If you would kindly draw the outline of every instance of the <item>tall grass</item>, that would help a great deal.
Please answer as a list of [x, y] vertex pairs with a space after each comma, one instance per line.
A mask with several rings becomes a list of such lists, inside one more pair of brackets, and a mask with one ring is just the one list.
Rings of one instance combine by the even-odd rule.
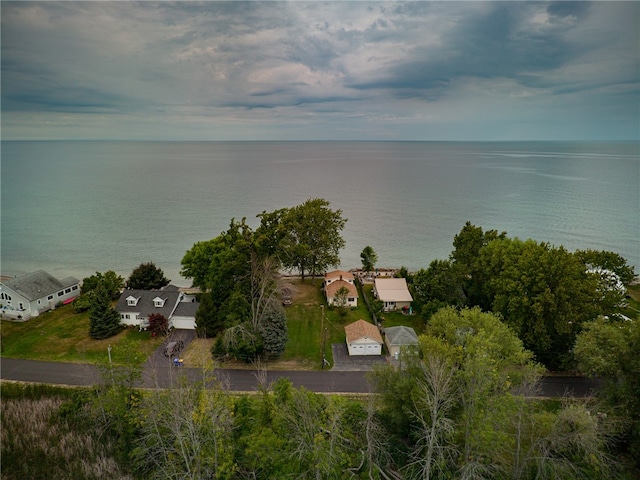
[[67, 395], [64, 391], [59, 395], [41, 388], [24, 387], [23, 395], [19, 395], [20, 386], [6, 388], [3, 384], [3, 392], [1, 418], [1, 477], [5, 480], [46, 479], [97, 479], [129, 479], [133, 478], [122, 471], [113, 456], [114, 448], [110, 442], [96, 436], [95, 432], [64, 419], [58, 413]]

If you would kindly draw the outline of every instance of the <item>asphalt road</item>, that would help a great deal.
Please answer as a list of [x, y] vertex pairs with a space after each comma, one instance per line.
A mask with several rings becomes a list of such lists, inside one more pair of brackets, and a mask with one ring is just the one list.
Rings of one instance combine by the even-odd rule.
[[[154, 364], [147, 363], [140, 386], [148, 388], [168, 388], [180, 381], [183, 376], [192, 381], [211, 381], [212, 375], [225, 389], [233, 391], [256, 391], [260, 382], [267, 385], [281, 377], [289, 378], [295, 387], [304, 387], [314, 392], [335, 393], [369, 393], [373, 390], [366, 380], [365, 371], [275, 371], [259, 372], [252, 370], [217, 369], [207, 375], [200, 369], [174, 366], [168, 361]], [[103, 374], [94, 365], [47, 362], [1, 358], [0, 363], [0, 379], [7, 380], [66, 385], [91, 385], [103, 382]], [[592, 395], [599, 382], [582, 377], [564, 376], [547, 376], [542, 378], [539, 396], [548, 397], [574, 396], [579, 397]]]

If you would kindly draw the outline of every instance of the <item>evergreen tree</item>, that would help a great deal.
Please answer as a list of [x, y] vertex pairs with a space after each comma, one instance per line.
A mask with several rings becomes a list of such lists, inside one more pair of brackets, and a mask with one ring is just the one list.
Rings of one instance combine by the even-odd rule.
[[265, 352], [273, 356], [279, 356], [284, 352], [288, 338], [288, 332], [286, 318], [283, 311], [280, 309], [271, 312], [266, 316], [261, 325], [261, 332], [263, 340], [263, 347]]
[[93, 301], [91, 306], [89, 315], [90, 323], [90, 334], [91, 338], [99, 340], [108, 338], [118, 333], [122, 328], [118, 312], [114, 309], [108, 292], [102, 284], [98, 284], [93, 295]]

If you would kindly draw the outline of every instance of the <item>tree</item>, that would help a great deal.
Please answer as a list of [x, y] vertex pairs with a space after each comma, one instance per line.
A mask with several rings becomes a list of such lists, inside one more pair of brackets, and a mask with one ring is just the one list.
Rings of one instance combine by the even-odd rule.
[[142, 263], [133, 270], [127, 282], [127, 288], [131, 289], [146, 290], [154, 290], [159, 289], [169, 284], [170, 280], [165, 277], [163, 271], [151, 262], [146, 263]]
[[640, 321], [611, 321], [602, 317], [584, 325], [584, 329], [577, 337], [574, 350], [580, 370], [586, 374], [599, 376], [605, 380], [605, 387], [598, 393], [608, 404], [612, 415], [620, 419], [624, 429], [624, 442], [637, 463], [640, 464], [640, 354]]
[[272, 357], [278, 357], [284, 353], [288, 337], [288, 332], [286, 318], [284, 312], [281, 308], [272, 310], [263, 320], [260, 325], [260, 333], [262, 337], [263, 346], [265, 353]]
[[362, 267], [364, 272], [370, 272], [374, 270], [376, 263], [378, 259], [376, 253], [371, 246], [366, 246], [361, 253], [360, 256], [362, 263]]
[[633, 281], [636, 276], [633, 266], [629, 266], [624, 258], [620, 255], [614, 252], [606, 251], [598, 251], [589, 249], [587, 250], [580, 250], [576, 251], [576, 255], [578, 256], [588, 269], [599, 269], [611, 271], [617, 275], [624, 286], [628, 286]]
[[200, 297], [200, 303], [197, 311], [196, 312], [196, 333], [201, 337], [213, 338], [225, 329], [227, 325], [225, 319], [218, 314], [218, 306], [210, 292], [205, 292]]
[[336, 291], [334, 296], [332, 305], [337, 308], [339, 315], [343, 317], [346, 316], [348, 310], [347, 308], [348, 302], [349, 290], [346, 286], [342, 286]]
[[312, 278], [323, 272], [329, 267], [336, 267], [340, 264], [339, 251], [344, 247], [345, 242], [340, 233], [344, 227], [347, 220], [342, 218], [342, 211], [329, 209], [330, 203], [323, 199], [317, 198], [308, 200], [302, 204], [287, 210], [283, 217], [282, 221], [287, 234], [281, 244], [281, 259], [284, 266], [290, 269], [297, 269], [300, 273], [303, 281], [306, 273], [311, 274]]
[[481, 249], [477, 264], [485, 276], [483, 282], [475, 288], [476, 293], [481, 290], [483, 299], [481, 306], [488, 304], [492, 311], [501, 315], [504, 320], [518, 335], [526, 347], [535, 353], [537, 359], [551, 369], [558, 368], [570, 362], [571, 348], [583, 323], [596, 317], [599, 312], [596, 301], [597, 293], [596, 278], [585, 271], [584, 264], [574, 255], [568, 252], [562, 247], [558, 248], [531, 240], [524, 240], [503, 238], [492, 241]]
[[450, 256], [450, 259], [460, 272], [464, 281], [465, 295], [469, 300], [468, 306], [473, 306], [478, 305], [487, 310], [491, 308], [487, 303], [485, 298], [481, 293], [486, 277], [484, 270], [478, 264], [479, 255], [481, 250], [493, 240], [506, 238], [506, 231], [498, 234], [497, 230], [489, 230], [485, 232], [482, 228], [471, 224], [468, 220], [461, 231], [454, 236], [453, 244], [454, 248]]
[[153, 313], [148, 316], [149, 325], [148, 329], [150, 333], [154, 336], [159, 335], [165, 335], [168, 330], [168, 321], [166, 317], [159, 313]]
[[90, 325], [90, 334], [91, 338], [99, 340], [108, 338], [116, 334], [123, 329], [120, 320], [120, 316], [116, 310], [112, 307], [112, 302], [106, 289], [101, 283], [97, 287], [94, 291], [92, 302], [89, 315]]
[[98, 285], [101, 283], [108, 293], [111, 300], [116, 300], [119, 296], [121, 291], [125, 284], [124, 279], [113, 271], [110, 270], [104, 273], [98, 272], [94, 275], [84, 278], [82, 283], [80, 296], [73, 302], [74, 311], [79, 312], [90, 310], [93, 298], [93, 293]]
[[418, 307], [422, 316], [427, 319], [441, 308], [450, 305], [460, 308], [466, 305], [466, 297], [464, 291], [464, 279], [459, 266], [448, 260], [433, 260], [427, 270], [421, 269], [412, 276], [411, 288], [417, 311]]

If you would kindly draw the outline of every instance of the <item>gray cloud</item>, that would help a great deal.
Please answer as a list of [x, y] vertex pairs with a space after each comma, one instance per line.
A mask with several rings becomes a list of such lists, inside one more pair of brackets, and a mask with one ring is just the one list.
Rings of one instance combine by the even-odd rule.
[[[211, 130], [246, 139], [268, 135], [286, 139], [295, 123], [297, 138], [332, 138], [338, 123], [354, 138], [401, 138], [434, 139], [423, 132], [437, 132], [438, 138], [467, 139], [471, 130], [476, 138], [498, 138], [509, 128], [509, 137], [536, 138], [549, 134], [549, 125], [558, 122], [557, 136], [589, 137], [598, 130], [604, 138], [638, 138], [640, 50], [638, 38], [640, 7], [636, 2], [494, 2], [371, 2], [19, 2], [2, 4], [2, 125], [5, 138], [75, 137], [99, 125], [104, 138], [148, 136], [150, 125], [156, 125], [161, 139], [188, 130], [209, 138]], [[527, 127], [513, 131], [515, 116]], [[570, 132], [562, 125], [573, 121]]]

